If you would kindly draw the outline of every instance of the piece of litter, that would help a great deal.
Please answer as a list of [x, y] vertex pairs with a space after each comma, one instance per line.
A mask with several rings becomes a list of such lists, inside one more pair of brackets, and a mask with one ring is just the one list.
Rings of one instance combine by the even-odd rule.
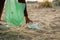
[[40, 29], [40, 27], [38, 23], [34, 23], [30, 22], [27, 24], [28, 28], [39, 29]]
[[0, 23], [0, 30], [6, 30], [10, 28], [6, 25]]

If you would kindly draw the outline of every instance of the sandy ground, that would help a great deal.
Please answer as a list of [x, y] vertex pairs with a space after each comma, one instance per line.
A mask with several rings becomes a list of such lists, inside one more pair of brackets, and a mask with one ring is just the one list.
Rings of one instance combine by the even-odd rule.
[[0, 29], [0, 40], [60, 40], [60, 8], [58, 7], [54, 9], [52, 8], [38, 8], [34, 7], [38, 4], [33, 5], [35, 4], [27, 4], [27, 7], [28, 11], [27, 9], [29, 17], [33, 22], [38, 23], [39, 23], [40, 27], [40, 29], [31, 29], [27, 28], [27, 25], [25, 23], [23, 26], [19, 27], [15, 27], [10, 29], [6, 31], [7, 30], [3, 30], [1, 31]]

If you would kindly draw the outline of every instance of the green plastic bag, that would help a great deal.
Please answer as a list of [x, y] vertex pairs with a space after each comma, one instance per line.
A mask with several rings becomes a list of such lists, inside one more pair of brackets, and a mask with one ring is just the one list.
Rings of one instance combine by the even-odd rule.
[[24, 21], [24, 14], [25, 4], [23, 3], [18, 3], [18, 0], [6, 0], [5, 9], [5, 15], [4, 20], [10, 25], [17, 26], [21, 25]]

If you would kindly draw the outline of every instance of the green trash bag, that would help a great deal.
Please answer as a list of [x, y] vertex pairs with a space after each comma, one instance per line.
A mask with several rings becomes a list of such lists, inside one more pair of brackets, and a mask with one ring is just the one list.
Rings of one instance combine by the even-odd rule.
[[5, 3], [5, 13], [4, 17], [5, 15], [4, 19], [9, 25], [18, 26], [22, 24], [23, 22], [24, 24], [24, 14], [25, 4], [23, 3], [18, 3], [18, 0], [6, 0]]

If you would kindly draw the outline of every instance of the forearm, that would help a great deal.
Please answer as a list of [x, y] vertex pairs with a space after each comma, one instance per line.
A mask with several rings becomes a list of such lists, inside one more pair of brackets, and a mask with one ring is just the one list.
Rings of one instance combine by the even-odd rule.
[[24, 15], [26, 17], [28, 17], [27, 8], [25, 6]]
[[2, 14], [4, 6], [5, 0], [0, 0], [0, 20], [2, 15]]

